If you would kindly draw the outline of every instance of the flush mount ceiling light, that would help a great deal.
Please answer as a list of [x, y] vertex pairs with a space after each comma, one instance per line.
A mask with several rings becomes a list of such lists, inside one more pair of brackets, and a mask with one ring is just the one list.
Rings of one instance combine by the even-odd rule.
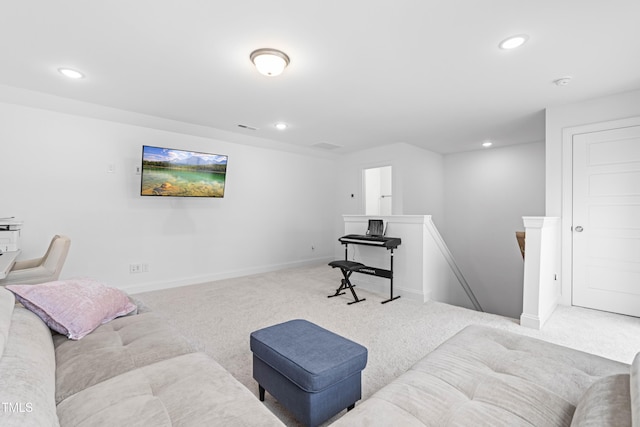
[[482, 143], [482, 146], [486, 148], [490, 147], [494, 144], [490, 141], [486, 141]]
[[275, 126], [278, 130], [284, 130], [288, 128], [288, 126], [287, 124], [283, 122], [278, 122], [280, 123], [276, 123]]
[[529, 38], [529, 36], [525, 34], [518, 35], [512, 36], [500, 42], [499, 47], [506, 50], [514, 49], [523, 45]]
[[290, 60], [288, 56], [285, 53], [275, 49], [265, 48], [254, 50], [250, 55], [250, 58], [260, 73], [267, 76], [276, 76], [282, 73], [289, 64]]
[[68, 68], [59, 68], [58, 71], [63, 75], [69, 78], [74, 79], [81, 79], [85, 77], [84, 74], [76, 70]]

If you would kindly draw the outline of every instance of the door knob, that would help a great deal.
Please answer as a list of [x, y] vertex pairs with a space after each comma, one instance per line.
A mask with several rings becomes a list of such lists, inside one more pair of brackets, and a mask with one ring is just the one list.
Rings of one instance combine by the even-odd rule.
[[577, 232], [582, 232], [584, 230], [582, 226], [577, 226], [573, 229]]

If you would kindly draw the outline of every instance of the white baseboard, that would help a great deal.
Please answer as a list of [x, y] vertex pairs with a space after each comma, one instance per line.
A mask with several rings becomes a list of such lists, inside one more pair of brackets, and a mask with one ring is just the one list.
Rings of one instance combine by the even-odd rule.
[[541, 329], [542, 323], [541, 319], [537, 316], [532, 315], [528, 314], [522, 313], [520, 319], [520, 325], [522, 326], [539, 330]]
[[333, 258], [325, 258], [323, 257], [292, 262], [288, 263], [276, 264], [244, 269], [223, 272], [207, 275], [187, 277], [175, 280], [160, 282], [152, 282], [130, 285], [121, 287], [121, 289], [131, 295], [140, 293], [198, 284], [233, 278], [258, 274], [285, 269], [315, 265], [330, 262]]
[[546, 322], [551, 316], [555, 310], [558, 304], [558, 298], [550, 306], [546, 308], [544, 312], [540, 315], [534, 315], [526, 313], [522, 313], [520, 318], [520, 322], [521, 326], [523, 326], [535, 329], [540, 330]]

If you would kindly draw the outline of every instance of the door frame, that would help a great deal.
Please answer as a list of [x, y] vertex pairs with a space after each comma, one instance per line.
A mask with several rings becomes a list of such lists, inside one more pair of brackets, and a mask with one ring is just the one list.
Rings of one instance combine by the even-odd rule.
[[636, 126], [640, 126], [640, 116], [610, 121], [607, 121], [565, 128], [562, 131], [562, 183], [561, 192], [562, 196], [561, 217], [561, 247], [560, 258], [561, 272], [561, 290], [560, 303], [564, 305], [573, 305], [572, 297], [573, 289], [573, 257], [572, 242], [573, 234], [572, 230], [573, 210], [573, 140], [576, 135]]
[[391, 167], [391, 172], [392, 194], [393, 195], [392, 202], [392, 215], [396, 215], [403, 214], [397, 208], [396, 202], [397, 186], [397, 179], [396, 168], [392, 162], [386, 161], [381, 162], [375, 162], [360, 165], [360, 179], [362, 199], [360, 208], [363, 215], [366, 211], [366, 184], [365, 171], [368, 169], [373, 169], [387, 167]]

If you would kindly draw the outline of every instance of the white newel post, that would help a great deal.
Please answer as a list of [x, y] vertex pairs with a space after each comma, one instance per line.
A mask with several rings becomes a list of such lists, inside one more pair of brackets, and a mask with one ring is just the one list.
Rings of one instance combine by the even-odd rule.
[[523, 217], [526, 235], [525, 244], [523, 303], [523, 311], [520, 320], [522, 326], [540, 329], [553, 312], [557, 305], [561, 294], [561, 287], [558, 273], [559, 269], [558, 258], [560, 247], [560, 218], [554, 217]]

